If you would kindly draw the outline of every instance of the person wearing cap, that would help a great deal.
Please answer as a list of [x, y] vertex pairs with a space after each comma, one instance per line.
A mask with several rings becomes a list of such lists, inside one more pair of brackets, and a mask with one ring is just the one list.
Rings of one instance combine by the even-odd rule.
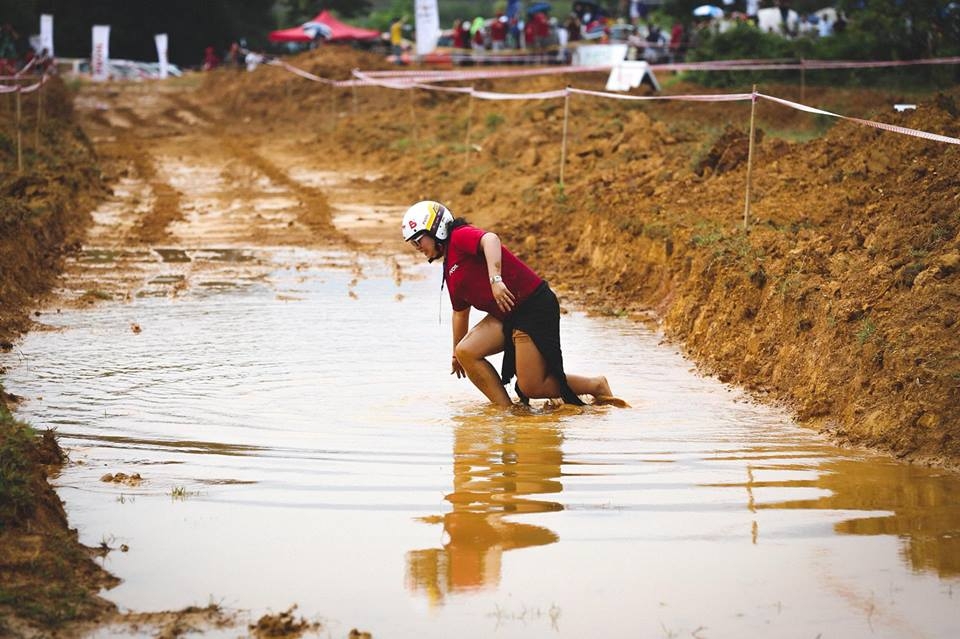
[[[448, 289], [453, 310], [451, 372], [459, 378], [466, 377], [494, 404], [507, 407], [513, 403], [504, 387], [516, 375], [515, 390], [522, 401], [561, 398], [567, 403], [583, 405], [580, 395], [591, 395], [596, 403], [627, 404], [613, 397], [606, 377], [565, 374], [559, 336], [559, 302], [548, 284], [504, 246], [497, 235], [470, 225], [464, 218], [457, 218], [443, 205], [434, 201], [421, 201], [410, 207], [404, 215], [402, 225], [403, 239], [430, 261], [443, 260], [443, 283]], [[469, 330], [470, 308], [485, 311], [488, 315]], [[500, 376], [486, 357], [504, 352]]]

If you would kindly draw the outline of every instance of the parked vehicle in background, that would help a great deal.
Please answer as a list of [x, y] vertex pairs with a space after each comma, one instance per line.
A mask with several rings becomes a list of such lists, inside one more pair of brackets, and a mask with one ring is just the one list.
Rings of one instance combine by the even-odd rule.
[[[140, 81], [144, 80], [159, 79], [159, 62], [144, 62], [115, 59], [110, 59], [109, 63], [108, 76], [110, 80]], [[60, 73], [65, 75], [82, 76], [90, 76], [90, 59], [80, 58], [58, 58], [56, 63]], [[176, 65], [168, 63], [167, 68], [169, 77], [181, 77], [183, 73], [181, 69]]]

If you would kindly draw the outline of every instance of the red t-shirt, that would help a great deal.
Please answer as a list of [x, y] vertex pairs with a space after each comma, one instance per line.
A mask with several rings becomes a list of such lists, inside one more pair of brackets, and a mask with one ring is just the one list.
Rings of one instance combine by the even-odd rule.
[[[502, 320], [506, 317], [496, 304], [492, 294], [486, 260], [480, 249], [480, 240], [488, 232], [469, 225], [454, 228], [448, 242], [444, 264], [447, 284], [453, 309], [460, 312], [471, 306]], [[502, 245], [501, 272], [504, 283], [517, 299], [514, 309], [530, 296], [543, 281], [540, 277]]]

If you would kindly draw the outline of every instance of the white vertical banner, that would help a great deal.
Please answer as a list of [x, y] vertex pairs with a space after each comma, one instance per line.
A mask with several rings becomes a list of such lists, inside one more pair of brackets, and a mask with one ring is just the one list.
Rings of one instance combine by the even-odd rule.
[[54, 51], [53, 28], [53, 15], [47, 14], [42, 14], [40, 17], [40, 43], [41, 49], [46, 49], [48, 54], [52, 59], [55, 55]]
[[90, 66], [92, 79], [100, 81], [109, 79], [109, 43], [110, 25], [94, 25], [92, 28], [92, 48]]
[[158, 55], [159, 67], [159, 79], [166, 79], [168, 76], [168, 57], [167, 53], [168, 43], [168, 35], [164, 33], [165, 34], [155, 34], [155, 41]]
[[436, 48], [440, 33], [440, 27], [437, 0], [415, 0], [416, 53], [421, 56], [433, 52]]

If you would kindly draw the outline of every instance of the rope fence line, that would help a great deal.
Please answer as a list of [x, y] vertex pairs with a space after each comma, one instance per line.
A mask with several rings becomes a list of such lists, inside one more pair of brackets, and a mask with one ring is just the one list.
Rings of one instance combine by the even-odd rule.
[[18, 174], [23, 172], [23, 135], [22, 94], [37, 93], [34, 139], [34, 150], [38, 152], [40, 148], [40, 129], [43, 112], [42, 88], [46, 85], [50, 78], [47, 74], [42, 75], [37, 81], [32, 84], [24, 86], [18, 82], [30, 79], [22, 74], [29, 70], [34, 61], [32, 61], [14, 76], [0, 76], [0, 82], [7, 82], [12, 81], [17, 84], [0, 84], [0, 94], [7, 94], [15, 96], [15, 116], [14, 120], [16, 143], [17, 169]]
[[[461, 94], [469, 96], [465, 143], [464, 168], [468, 167], [470, 151], [470, 134], [474, 98], [494, 101], [564, 99], [563, 135], [559, 173], [559, 185], [563, 189], [567, 147], [567, 135], [571, 96], [576, 95], [630, 101], [671, 101], [720, 102], [751, 101], [749, 125], [749, 150], [746, 171], [745, 200], [743, 220], [744, 232], [749, 229], [756, 104], [761, 99], [811, 114], [824, 115], [883, 130], [937, 142], [960, 145], [960, 139], [901, 126], [847, 116], [758, 92], [755, 84], [751, 93], [640, 96], [575, 88], [571, 86], [553, 91], [522, 93], [507, 93], [478, 90], [472, 87], [443, 87], [431, 83], [452, 80], [486, 79], [584, 72], [610, 71], [613, 66], [507, 70], [481, 70], [468, 72], [424, 71], [367, 71], [353, 70], [354, 80], [332, 81], [299, 69], [285, 62], [279, 62], [280, 66], [302, 77], [336, 87], [370, 86], [409, 91], [414, 89]], [[759, 64], [749, 60], [737, 60], [714, 63], [686, 63], [679, 65], [650, 65], [650, 69], [717, 70], [864, 68], [886, 66], [905, 66], [919, 64], [959, 64], [960, 57], [909, 61], [876, 62], [808, 61]], [[411, 101], [411, 114], [416, 128], [416, 119]]]

